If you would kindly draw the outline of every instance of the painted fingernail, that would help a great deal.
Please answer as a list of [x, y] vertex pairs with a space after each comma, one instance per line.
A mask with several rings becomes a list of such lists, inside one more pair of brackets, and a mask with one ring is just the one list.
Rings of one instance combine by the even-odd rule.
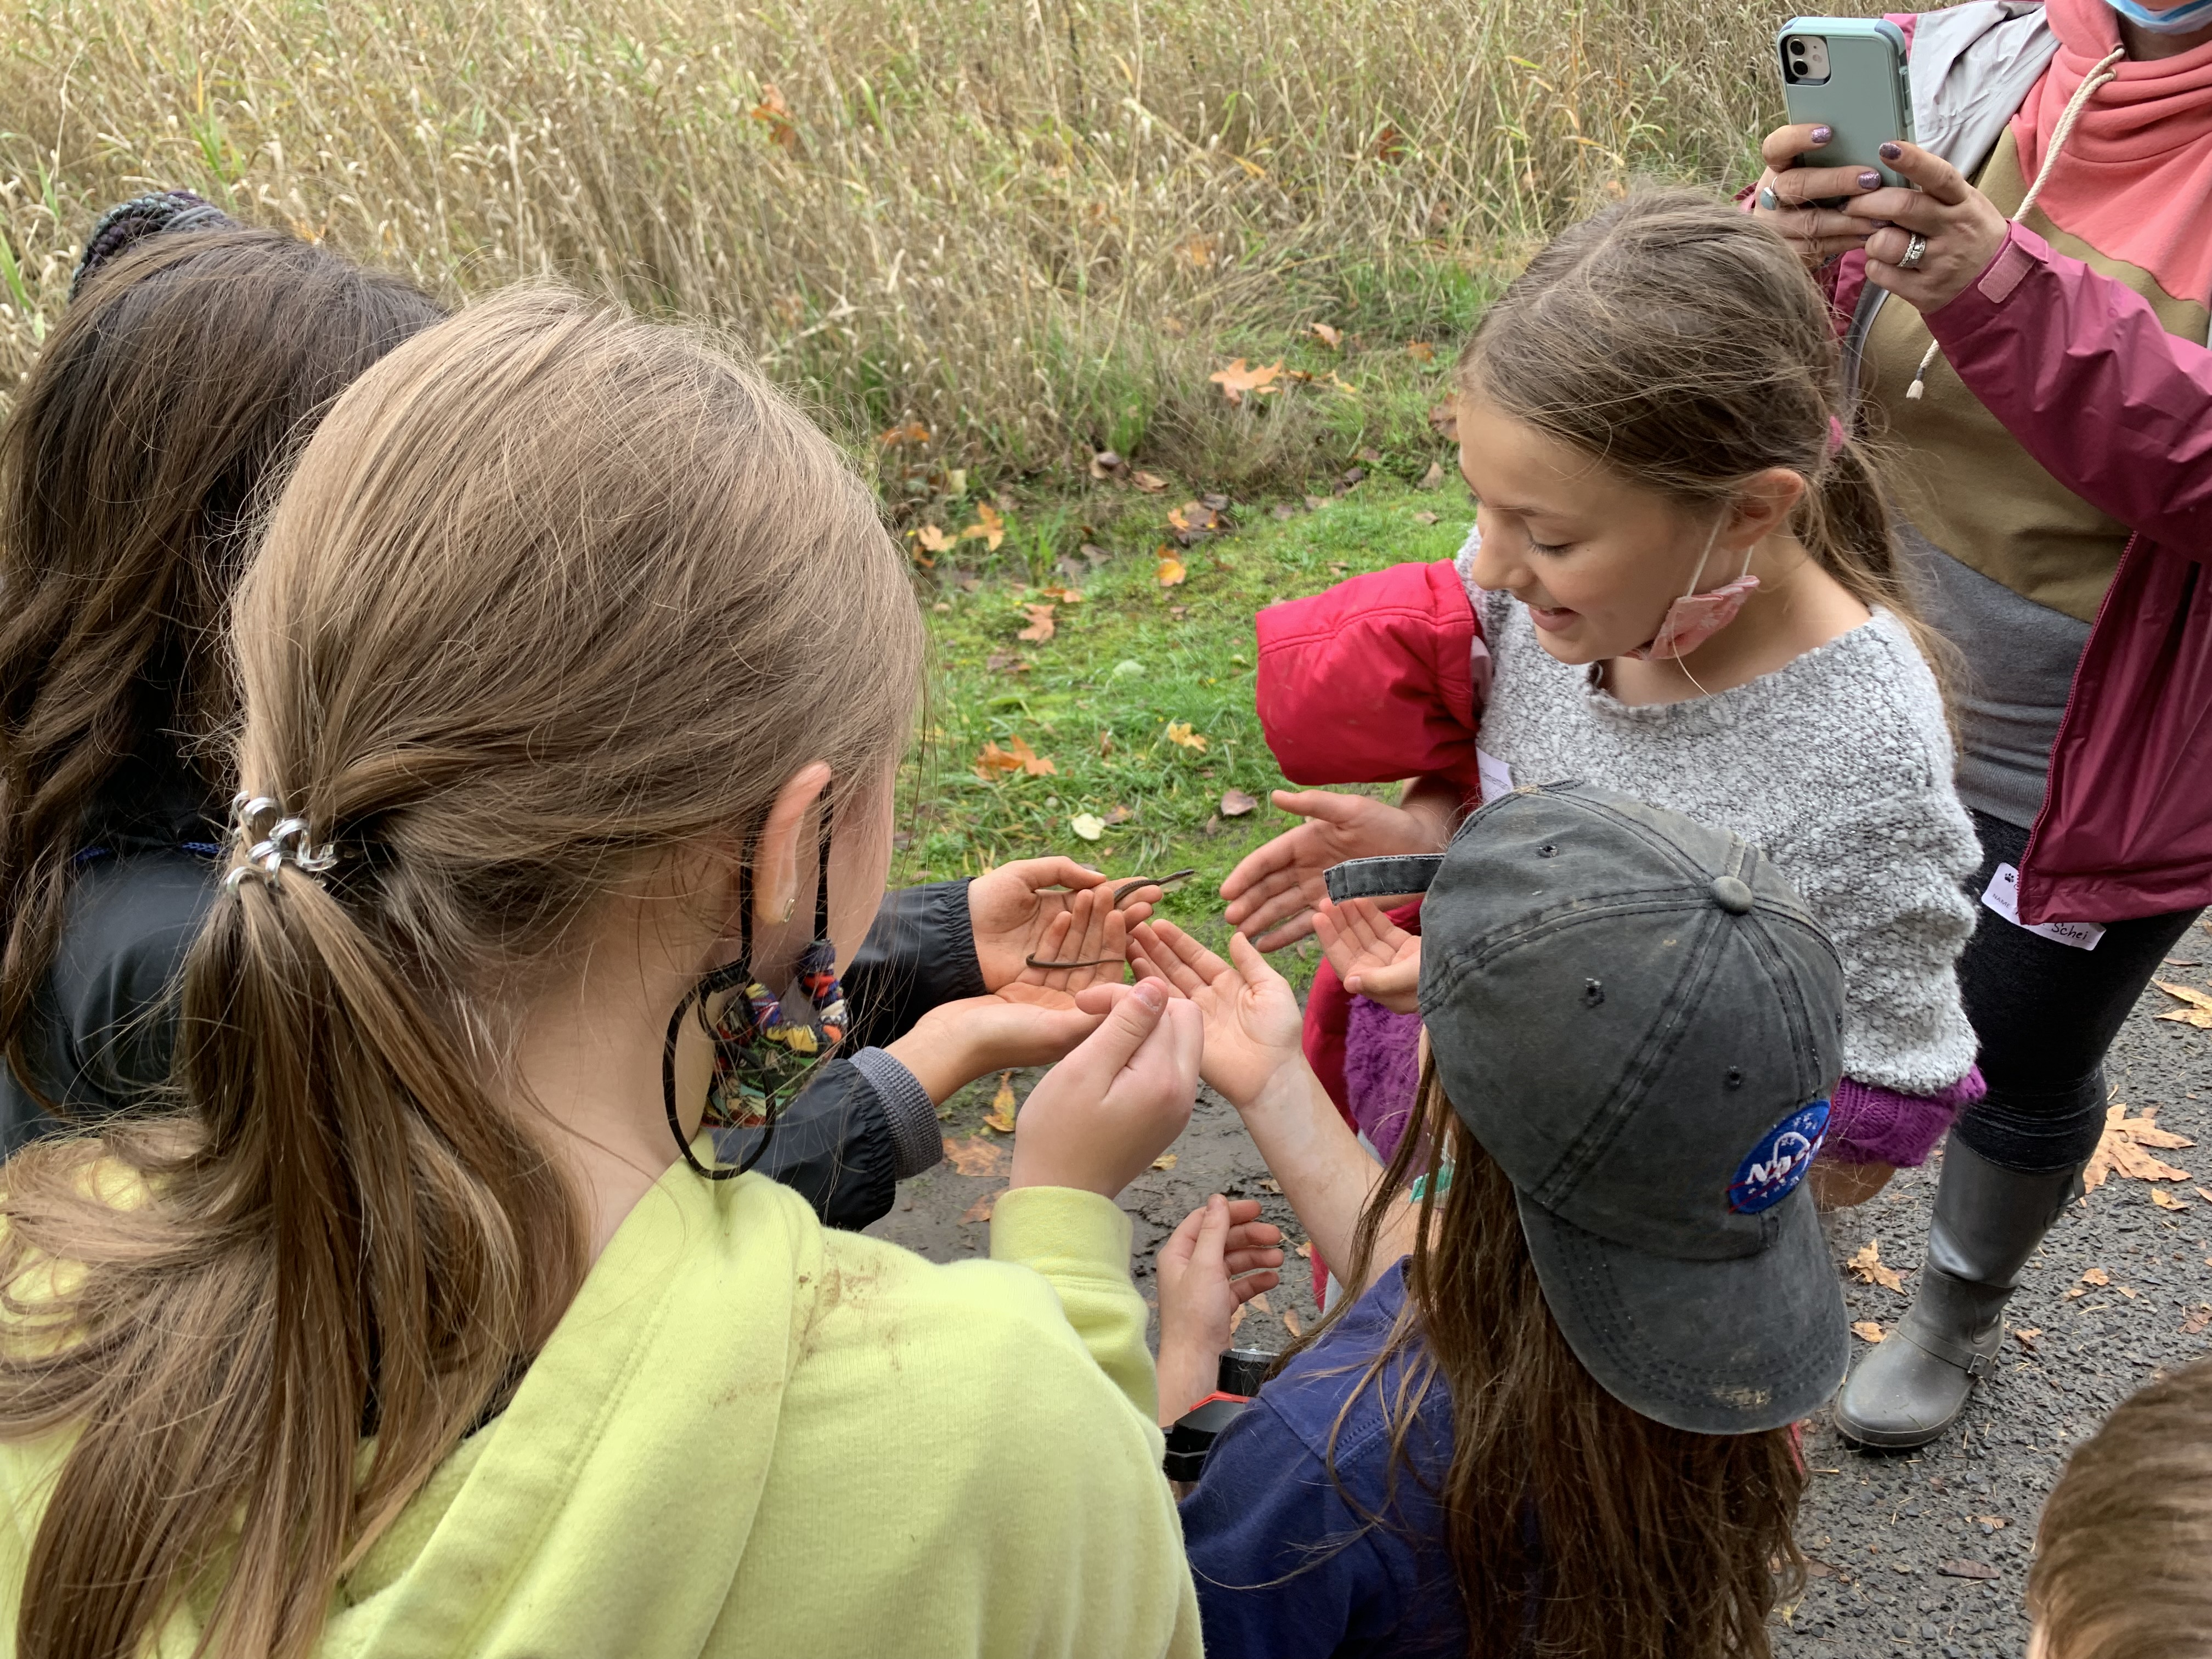
[[1814, 128], [1810, 136], [1810, 143], [1815, 146], [1824, 146], [1832, 142], [1834, 135], [1832, 127], [1823, 125]]
[[1858, 177], [1858, 183], [1863, 190], [1872, 191], [1881, 186], [1882, 181], [1880, 173], [1873, 170], [1862, 171]]
[[1901, 146], [1893, 141], [1879, 145], [1878, 152], [1883, 161], [1893, 162], [1900, 158], [1902, 152]]

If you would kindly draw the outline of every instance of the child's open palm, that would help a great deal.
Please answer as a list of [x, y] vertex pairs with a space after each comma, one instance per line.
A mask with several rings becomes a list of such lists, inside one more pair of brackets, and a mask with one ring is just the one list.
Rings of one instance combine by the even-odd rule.
[[1159, 1402], [1164, 1424], [1171, 1423], [1214, 1389], [1220, 1354], [1230, 1346], [1237, 1309], [1279, 1283], [1280, 1229], [1259, 1219], [1261, 1204], [1255, 1200], [1230, 1200], [1217, 1194], [1185, 1218], [1158, 1250], [1155, 1262], [1159, 1288], [1160, 1338], [1158, 1363]]
[[1153, 920], [1133, 929], [1130, 959], [1140, 975], [1162, 976], [1198, 1007], [1205, 1018], [1204, 1079], [1240, 1109], [1249, 1104], [1279, 1069], [1301, 1061], [1302, 1017], [1295, 993], [1242, 933], [1231, 938], [1231, 962], [1226, 962], [1170, 922]]
[[1382, 908], [1370, 899], [1354, 898], [1340, 904], [1326, 902], [1315, 911], [1314, 928], [1346, 990], [1401, 1013], [1418, 1012], [1421, 939], [1394, 925]]

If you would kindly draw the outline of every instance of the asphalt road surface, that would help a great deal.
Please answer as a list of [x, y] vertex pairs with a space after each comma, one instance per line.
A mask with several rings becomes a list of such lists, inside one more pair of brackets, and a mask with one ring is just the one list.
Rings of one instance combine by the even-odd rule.
[[[2180, 1005], [2154, 988], [2127, 1023], [2107, 1069], [2115, 1102], [2198, 1145], [2155, 1154], [2196, 1179], [2155, 1184], [2180, 1210], [2153, 1203], [2154, 1184], [2115, 1175], [2063, 1217], [2032, 1262], [2007, 1312], [2002, 1364], [1949, 1436], [1915, 1454], [1869, 1455], [1844, 1448], [1823, 1414], [1808, 1427], [1805, 1447], [1814, 1481], [1801, 1521], [1800, 1541], [1816, 1565], [1806, 1595], [1781, 1618], [1776, 1650], [1785, 1659], [1854, 1659], [1899, 1651], [1944, 1656], [2023, 1655], [2028, 1634], [2022, 1601], [2037, 1516], [2069, 1448], [2091, 1434], [2112, 1407], [2159, 1372], [2203, 1355], [2212, 1345], [2212, 1203], [2197, 1188], [2212, 1192], [2212, 1033], [2154, 1018]], [[1149, 1173], [1123, 1195], [1134, 1224], [1139, 1286], [1152, 1299], [1151, 1255], [1176, 1223], [1212, 1191], [1255, 1198], [1294, 1240], [1304, 1236], [1229, 1107], [1206, 1093], [1169, 1167]], [[1932, 1160], [1859, 1209], [1831, 1218], [1830, 1239], [1854, 1319], [1891, 1329], [1903, 1314], [1922, 1259], [1936, 1169]], [[987, 1250], [988, 1200], [1005, 1183], [1005, 1142], [951, 1127], [963, 1157], [906, 1184], [896, 1208], [872, 1231], [943, 1261]], [[1276, 1349], [1316, 1316], [1304, 1261], [1291, 1259], [1283, 1285], [1246, 1310], [1238, 1345]], [[2192, 929], [2164, 976], [2203, 988], [2212, 984], [2212, 933]], [[1903, 1292], [1849, 1273], [1845, 1264], [1869, 1242], [1903, 1279]], [[1023, 1093], [1036, 1074], [1017, 1074]]]

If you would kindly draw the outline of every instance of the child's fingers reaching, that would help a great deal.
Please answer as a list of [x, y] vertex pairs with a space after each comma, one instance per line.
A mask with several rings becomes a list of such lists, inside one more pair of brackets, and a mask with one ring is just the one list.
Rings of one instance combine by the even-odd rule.
[[1170, 923], [1161, 921], [1146, 923], [1135, 931], [1139, 945], [1150, 969], [1187, 998], [1205, 988], [1208, 981], [1184, 959], [1174, 941], [1183, 937]]
[[[1240, 933], [1231, 936], [1231, 960], [1237, 974], [1248, 988], [1259, 988], [1282, 981], [1282, 977], [1269, 963], [1254, 942]], [[1218, 958], [1212, 958], [1218, 964]]]
[[[1230, 964], [1185, 932], [1169, 922], [1162, 921], [1152, 924], [1155, 937], [1185, 969], [1189, 970], [1203, 983], [1212, 983], [1228, 970]], [[1232, 952], [1235, 940], [1243, 939], [1243, 934], [1232, 934]]]
[[1269, 1269], [1231, 1278], [1230, 1288], [1240, 1304], [1246, 1303], [1275, 1287], [1280, 1281], [1280, 1274]]

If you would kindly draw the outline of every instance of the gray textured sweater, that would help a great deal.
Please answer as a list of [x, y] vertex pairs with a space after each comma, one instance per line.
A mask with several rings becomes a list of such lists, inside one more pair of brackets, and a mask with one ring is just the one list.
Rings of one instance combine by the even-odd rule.
[[1560, 663], [1544, 650], [1525, 607], [1509, 595], [1474, 588], [1467, 551], [1458, 567], [1470, 590], [1492, 659], [1492, 681], [1479, 739], [1484, 755], [1509, 767], [1515, 784], [1575, 778], [1598, 782], [1738, 834], [1771, 856], [1837, 945], [1847, 977], [1846, 1075], [1909, 1095], [1934, 1095], [1959, 1082], [1972, 1066], [1977, 1042], [1961, 1007], [1954, 966], [1977, 918], [1962, 885], [1979, 866], [1978, 842], [1953, 784], [1954, 753], [1936, 680], [1899, 620], [1887, 612], [1766, 676], [1711, 696], [1666, 706], [1629, 707], [1592, 683], [1591, 670]]

